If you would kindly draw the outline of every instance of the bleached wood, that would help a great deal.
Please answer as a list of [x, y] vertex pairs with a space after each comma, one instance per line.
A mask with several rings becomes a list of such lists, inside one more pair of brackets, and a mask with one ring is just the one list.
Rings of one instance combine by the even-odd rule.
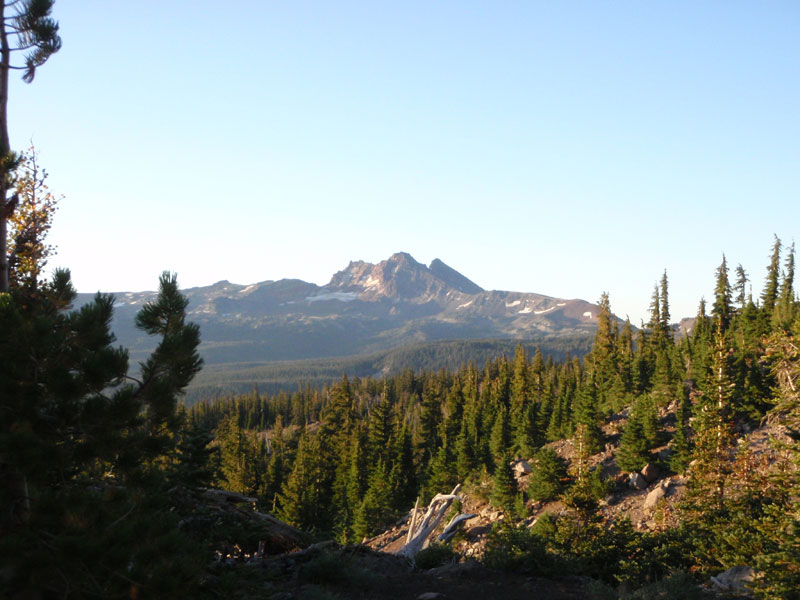
[[406, 544], [408, 544], [410, 540], [415, 527], [416, 519], [420, 498], [418, 495], [415, 504], [414, 509], [413, 509], [408, 532], [406, 539]]
[[437, 537], [437, 541], [447, 542], [454, 536], [461, 523], [477, 516], [477, 514], [460, 514], [453, 517], [442, 533]]
[[439, 525], [453, 501], [461, 498], [458, 493], [462, 485], [458, 484], [450, 494], [437, 494], [431, 501], [425, 513], [419, 523], [415, 523], [417, 510], [416, 505], [413, 513], [406, 544], [396, 554], [404, 556], [413, 562], [416, 554], [421, 550], [428, 546], [431, 536]]

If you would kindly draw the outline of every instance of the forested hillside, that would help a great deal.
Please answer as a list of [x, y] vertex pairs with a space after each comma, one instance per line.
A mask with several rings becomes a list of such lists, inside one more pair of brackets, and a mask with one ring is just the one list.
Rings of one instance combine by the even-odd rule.
[[[519, 564], [545, 556], [578, 573], [639, 586], [677, 571], [707, 575], [735, 565], [751, 565], [761, 574], [757, 587], [760, 597], [794, 597], [800, 583], [797, 540], [798, 444], [776, 446], [767, 464], [751, 451], [747, 434], [770, 422], [795, 435], [799, 417], [798, 398], [800, 313], [794, 288], [794, 247], [785, 250], [776, 238], [762, 294], [756, 299], [746, 293], [747, 276], [740, 266], [733, 284], [725, 258], [716, 273], [715, 295], [709, 307], [701, 300], [692, 331], [677, 338], [671, 326], [666, 272], [652, 294], [649, 324], [635, 334], [628, 323], [621, 327], [612, 319], [609, 296], [602, 295], [593, 347], [584, 359], [552, 360], [518, 346], [513, 356], [498, 356], [484, 365], [467, 364], [453, 370], [412, 372], [381, 379], [344, 377], [334, 385], [269, 396], [254, 393], [194, 405], [188, 415], [195, 430], [213, 432], [218, 459], [217, 485], [260, 498], [261, 506], [296, 526], [349, 544], [379, 532], [412, 507], [418, 494], [425, 500], [460, 483], [504, 512], [506, 530], [498, 530], [488, 554], [511, 553]], [[618, 470], [635, 473], [649, 463], [664, 472], [688, 475], [688, 491], [673, 525], [654, 531], [637, 531], [628, 524], [604, 520], [597, 508], [624, 480], [606, 478], [590, 457], [611, 447]], [[526, 518], [534, 501], [558, 498], [568, 507], [563, 514], [531, 529], [516, 530], [509, 524]], [[527, 489], [517, 488], [509, 464], [515, 458], [531, 459], [535, 469]], [[553, 454], [548, 445], [568, 437], [577, 451], [568, 464]], [[603, 433], [612, 419], [625, 424], [617, 436]]]

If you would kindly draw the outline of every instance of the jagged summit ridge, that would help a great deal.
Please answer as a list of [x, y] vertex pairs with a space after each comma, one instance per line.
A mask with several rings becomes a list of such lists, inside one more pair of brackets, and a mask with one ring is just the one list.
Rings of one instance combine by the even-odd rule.
[[436, 257], [431, 263], [429, 267], [430, 272], [453, 287], [464, 293], [471, 294], [477, 294], [485, 291], [484, 289]]
[[475, 294], [484, 290], [437, 258], [428, 267], [417, 261], [407, 252], [398, 252], [377, 264], [361, 261], [351, 261], [347, 268], [336, 273], [325, 288], [334, 288], [338, 291], [356, 293], [363, 300], [374, 300], [382, 298], [399, 299], [426, 302], [445, 296], [449, 293]]

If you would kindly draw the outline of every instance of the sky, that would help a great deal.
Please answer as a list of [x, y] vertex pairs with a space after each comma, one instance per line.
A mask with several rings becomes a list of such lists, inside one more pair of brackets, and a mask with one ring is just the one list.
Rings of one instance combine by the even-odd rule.
[[437, 257], [483, 287], [597, 301], [605, 290], [617, 315], [646, 322], [653, 286], [667, 270], [672, 319], [695, 315], [700, 297], [712, 298], [716, 270], [725, 254], [732, 271], [741, 262], [760, 295], [775, 234], [788, 246], [800, 235], [800, 8], [797, 1], [547, 2], [543, 1], [267, 2], [57, 0], [52, 15], [59, 21], [63, 46], [27, 85], [12, 73], [9, 109], [11, 144], [17, 150], [35, 144], [52, 190], [63, 195], [49, 240], [59, 249], [49, 266], [69, 267], [79, 292], [153, 290], [162, 270], [177, 272], [182, 287], [205, 286], [224, 279], [243, 284], [291, 277], [322, 284], [353, 260], [380, 261], [401, 250], [427, 264]]

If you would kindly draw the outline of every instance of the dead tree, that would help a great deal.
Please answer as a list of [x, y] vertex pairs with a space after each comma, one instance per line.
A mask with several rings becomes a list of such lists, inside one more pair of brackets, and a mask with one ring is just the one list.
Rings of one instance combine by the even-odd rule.
[[[450, 494], [438, 494], [433, 498], [421, 519], [417, 522], [419, 500], [418, 498], [411, 515], [406, 543], [397, 553], [397, 555], [404, 556], [413, 563], [415, 555], [430, 544], [430, 538], [441, 522], [453, 501], [462, 499], [458, 494], [461, 487], [459, 483]], [[445, 541], [451, 539], [459, 525], [464, 521], [474, 517], [474, 514], [466, 515], [460, 514], [453, 517], [443, 532], [436, 540]]]

